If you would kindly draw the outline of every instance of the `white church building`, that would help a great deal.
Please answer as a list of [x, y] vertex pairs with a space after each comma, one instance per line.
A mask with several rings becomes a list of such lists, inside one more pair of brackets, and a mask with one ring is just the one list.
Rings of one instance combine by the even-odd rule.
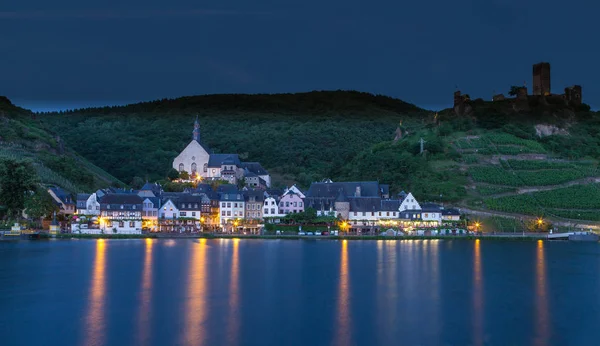
[[208, 147], [202, 144], [200, 133], [200, 126], [197, 117], [194, 124], [192, 140], [180, 154], [173, 160], [173, 168], [180, 172], [188, 172], [192, 178], [198, 176], [207, 179], [219, 179], [226, 180], [232, 184], [236, 184], [239, 179], [243, 178], [247, 171], [256, 175], [265, 181], [265, 186], [270, 187], [271, 180], [267, 171], [257, 162], [241, 162], [239, 158], [238, 154], [216, 154], [211, 152]]

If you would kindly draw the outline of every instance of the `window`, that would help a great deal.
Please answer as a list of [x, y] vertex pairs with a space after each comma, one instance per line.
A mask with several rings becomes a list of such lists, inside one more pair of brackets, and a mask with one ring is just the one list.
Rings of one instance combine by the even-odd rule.
[[297, 202], [293, 202], [293, 206], [296, 207], [297, 207]]
[[207, 163], [205, 163], [203, 167], [203, 171], [206, 172], [207, 172]]
[[212, 169], [212, 174], [214, 175], [216, 173], [216, 169]]
[[299, 202], [299, 206], [302, 207], [303, 205], [303, 203], [301, 202]]
[[268, 214], [268, 208], [266, 208], [265, 207], [264, 212], [265, 215]]
[[275, 210], [273, 207], [271, 210], [271, 214], [275, 214]]
[[224, 211], [222, 211], [221, 214], [221, 216], [226, 216], [226, 212]]
[[231, 216], [231, 211], [227, 211], [227, 216]]
[[191, 171], [192, 175], [196, 173], [197, 169], [197, 166], [195, 162], [193, 163], [192, 163], [191, 167]]
[[196, 208], [198, 208], [198, 204], [196, 202], [194, 205], [194, 208], [198, 209]]
[[110, 205], [107, 205], [107, 209], [110, 209]]
[[180, 173], [184, 171], [184, 165], [185, 164], [181, 163], [179, 165], [179, 171]]
[[231, 203], [227, 203], [227, 208], [231, 208]]
[[121, 204], [120, 209], [124, 209], [124, 206], [122, 205]]
[[180, 216], [186, 216], [186, 212], [180, 212]]
[[196, 212], [192, 212], [192, 216], [196, 216]]
[[386, 212], [386, 216], [389, 216], [389, 212]]
[[288, 207], [290, 206], [290, 203], [289, 202], [285, 202], [285, 206]]
[[238, 203], [234, 203], [234, 208], [237, 208], [238, 207]]
[[281, 201], [279, 206], [282, 207], [284, 206], [284, 203], [282, 202]]
[[226, 203], [224, 202], [220, 204], [222, 205], [221, 206], [224, 208], [226, 207]]
[[396, 216], [396, 212], [393, 212], [393, 216], [395, 217]]
[[124, 226], [124, 222], [123, 221], [119, 221], [118, 227], [121, 228], [125, 227]]
[[366, 216], [366, 212], [362, 212], [362, 216]]
[[379, 212], [379, 216], [382, 216], [382, 214], [383, 213]]
[[132, 228], [136, 227], [135, 226], [135, 222], [134, 221], [130, 221], [129, 223], [129, 227]]
[[375, 216], [375, 212], [371, 212], [371, 216]]
[[250, 204], [247, 205], [247, 210], [250, 210]]

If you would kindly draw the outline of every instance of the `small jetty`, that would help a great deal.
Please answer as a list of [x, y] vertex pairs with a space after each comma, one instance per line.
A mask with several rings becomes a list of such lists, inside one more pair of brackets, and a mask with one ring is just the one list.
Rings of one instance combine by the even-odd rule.
[[558, 233], [548, 234], [546, 239], [553, 240], [563, 240], [578, 241], [597, 242], [600, 240], [600, 236], [596, 233], [584, 231], [579, 231], [577, 232], [572, 232]]

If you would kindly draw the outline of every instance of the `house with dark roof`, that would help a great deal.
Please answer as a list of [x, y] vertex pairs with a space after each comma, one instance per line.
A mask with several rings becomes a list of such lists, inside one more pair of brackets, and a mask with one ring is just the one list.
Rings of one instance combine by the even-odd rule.
[[143, 200], [138, 194], [128, 193], [110, 193], [103, 196], [100, 200], [100, 220], [99, 218], [100, 227], [99, 231], [108, 234], [142, 234], [142, 222]]
[[68, 215], [72, 215], [76, 213], [76, 201], [71, 194], [67, 191], [59, 187], [50, 187], [47, 191], [51, 196], [55, 202], [59, 207], [59, 214]]
[[243, 192], [245, 203], [245, 207], [246, 211], [245, 220], [252, 220], [256, 223], [262, 221], [263, 215], [264, 191], [260, 190], [247, 190]]
[[221, 226], [228, 229], [231, 229], [233, 224], [235, 228], [245, 217], [245, 198], [242, 191], [240, 191], [233, 185], [221, 185], [219, 188], [220, 212], [221, 212], [220, 218]]
[[442, 220], [445, 221], [460, 221], [460, 217], [461, 215], [459, 210], [454, 208], [449, 208], [447, 209], [442, 209]]

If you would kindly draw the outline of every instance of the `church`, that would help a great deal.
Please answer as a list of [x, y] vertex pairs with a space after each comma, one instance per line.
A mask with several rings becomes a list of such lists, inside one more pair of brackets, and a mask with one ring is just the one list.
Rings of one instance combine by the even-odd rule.
[[232, 184], [237, 184], [237, 181], [246, 177], [258, 178], [260, 183], [258, 186], [271, 187], [271, 178], [267, 171], [257, 162], [241, 162], [239, 158], [238, 154], [218, 154], [212, 153], [208, 147], [202, 144], [200, 134], [200, 126], [197, 116], [196, 118], [191, 142], [186, 147], [173, 161], [173, 168], [180, 172], [188, 172], [192, 178], [199, 177], [206, 179], [219, 179], [226, 180]]

